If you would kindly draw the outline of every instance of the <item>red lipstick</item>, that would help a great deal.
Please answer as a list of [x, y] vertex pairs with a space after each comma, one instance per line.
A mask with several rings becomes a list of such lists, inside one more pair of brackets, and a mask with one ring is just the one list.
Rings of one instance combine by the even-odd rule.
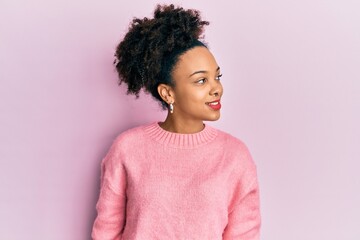
[[221, 105], [220, 100], [216, 100], [216, 101], [206, 103], [208, 106], [214, 110], [219, 110], [221, 109]]

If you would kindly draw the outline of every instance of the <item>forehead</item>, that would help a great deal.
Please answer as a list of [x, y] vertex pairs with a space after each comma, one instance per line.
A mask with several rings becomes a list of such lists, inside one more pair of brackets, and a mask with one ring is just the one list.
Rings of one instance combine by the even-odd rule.
[[179, 73], [190, 74], [196, 71], [202, 70], [203, 71], [215, 71], [218, 67], [218, 65], [214, 57], [211, 53], [206, 47], [199, 46], [191, 49], [187, 51], [179, 57], [174, 73], [177, 72], [179, 75]]

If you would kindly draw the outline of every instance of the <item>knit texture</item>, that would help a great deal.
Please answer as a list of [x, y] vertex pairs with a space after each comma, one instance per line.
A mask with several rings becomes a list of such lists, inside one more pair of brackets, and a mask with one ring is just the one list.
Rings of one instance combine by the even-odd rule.
[[100, 194], [96, 207], [98, 214], [93, 225], [92, 236], [93, 240], [203, 240], [260, 240], [260, 229], [261, 221], [259, 203], [259, 193], [256, 166], [245, 144], [240, 140], [224, 132], [205, 124], [204, 129], [198, 133], [188, 134], [173, 133], [160, 128], [159, 123], [155, 122], [128, 130], [117, 136], [101, 163], [101, 185]]

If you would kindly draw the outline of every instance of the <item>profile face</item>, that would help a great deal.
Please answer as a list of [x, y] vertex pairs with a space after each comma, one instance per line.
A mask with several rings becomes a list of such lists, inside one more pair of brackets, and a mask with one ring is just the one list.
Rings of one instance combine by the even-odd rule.
[[179, 59], [174, 68], [172, 75], [175, 86], [173, 89], [175, 95], [174, 98], [174, 117], [182, 119], [186, 121], [192, 120], [197, 121], [214, 121], [219, 119], [221, 106], [220, 100], [223, 93], [223, 88], [220, 82], [220, 69], [214, 57], [206, 47], [198, 46], [187, 51], [179, 57]]

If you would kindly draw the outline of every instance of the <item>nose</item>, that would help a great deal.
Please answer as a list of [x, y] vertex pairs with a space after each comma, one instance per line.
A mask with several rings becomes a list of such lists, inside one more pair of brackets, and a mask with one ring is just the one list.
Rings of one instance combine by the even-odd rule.
[[212, 85], [211, 92], [210, 90], [210, 95], [215, 96], [222, 96], [223, 88], [221, 83], [219, 82], [221, 81], [215, 80]]

